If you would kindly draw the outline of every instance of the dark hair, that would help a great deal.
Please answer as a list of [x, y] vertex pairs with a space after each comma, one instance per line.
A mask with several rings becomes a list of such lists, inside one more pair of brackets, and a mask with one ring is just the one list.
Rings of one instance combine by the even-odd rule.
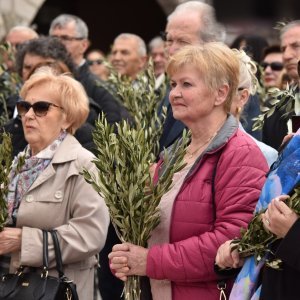
[[244, 34], [246, 35], [241, 35], [236, 38], [233, 42], [231, 46], [231, 48], [235, 48], [240, 49], [240, 45], [242, 41], [245, 41], [246, 45], [246, 47], [242, 49], [255, 61], [259, 63], [261, 62], [263, 53], [263, 49], [267, 47], [268, 43], [267, 41], [263, 36]]
[[282, 53], [281, 48], [279, 44], [274, 44], [276, 45], [272, 45], [268, 47], [264, 48], [262, 58], [262, 60], [268, 55], [272, 53]]
[[75, 66], [71, 57], [65, 47], [58, 38], [48, 37], [41, 37], [36, 39], [30, 40], [22, 44], [18, 50], [16, 57], [16, 69], [19, 75], [22, 76], [22, 72], [25, 54], [30, 54], [38, 56], [45, 58], [51, 58], [64, 63], [73, 74], [75, 70]]

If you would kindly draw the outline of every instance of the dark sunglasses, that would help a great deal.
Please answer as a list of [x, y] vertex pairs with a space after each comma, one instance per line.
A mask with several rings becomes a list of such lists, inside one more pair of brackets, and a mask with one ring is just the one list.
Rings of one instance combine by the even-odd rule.
[[57, 105], [50, 102], [44, 101], [39, 101], [32, 104], [26, 101], [22, 100], [21, 100], [17, 102], [16, 107], [17, 105], [18, 114], [21, 116], [23, 116], [32, 108], [36, 116], [41, 117], [45, 116], [48, 112], [48, 111], [51, 106], [63, 109], [63, 108]]
[[283, 68], [283, 64], [280, 62], [271, 62], [273, 63], [262, 62], [261, 65], [264, 71], [269, 65], [273, 71], [281, 71]]
[[102, 59], [98, 59], [96, 60], [87, 60], [87, 63], [89, 66], [94, 65], [100, 65], [104, 62], [103, 61]]

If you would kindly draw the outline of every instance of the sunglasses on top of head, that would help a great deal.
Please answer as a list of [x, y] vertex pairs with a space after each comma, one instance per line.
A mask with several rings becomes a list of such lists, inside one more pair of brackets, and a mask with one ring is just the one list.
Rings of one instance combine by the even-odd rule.
[[18, 114], [21, 116], [23, 116], [32, 108], [36, 116], [41, 117], [46, 116], [51, 106], [54, 107], [58, 108], [63, 109], [63, 108], [53, 103], [45, 101], [39, 101], [32, 104], [28, 102], [23, 100], [19, 100], [16, 105], [17, 107]]
[[280, 62], [271, 62], [273, 63], [262, 62], [261, 65], [264, 71], [269, 65], [273, 71], [281, 71], [283, 68], [283, 64]]

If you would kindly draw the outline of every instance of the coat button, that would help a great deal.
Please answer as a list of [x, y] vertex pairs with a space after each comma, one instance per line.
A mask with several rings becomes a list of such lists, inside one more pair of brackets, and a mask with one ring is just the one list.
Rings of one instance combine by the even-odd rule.
[[30, 203], [31, 202], [35, 201], [34, 200], [34, 199], [33, 195], [28, 195], [27, 194], [26, 199], [25, 201]]
[[62, 198], [63, 194], [62, 191], [56, 191], [54, 195], [55, 198], [58, 199]]

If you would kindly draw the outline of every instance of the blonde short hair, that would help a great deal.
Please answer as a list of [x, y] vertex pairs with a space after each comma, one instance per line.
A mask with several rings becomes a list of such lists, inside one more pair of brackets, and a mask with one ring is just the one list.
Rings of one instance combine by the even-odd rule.
[[89, 111], [89, 102], [88, 97], [82, 85], [76, 80], [71, 77], [67, 74], [57, 74], [52, 68], [48, 67], [41, 67], [25, 82], [20, 92], [20, 97], [25, 98], [28, 92], [34, 87], [42, 85], [47, 85], [48, 89], [55, 92], [60, 100], [59, 105], [63, 107], [67, 120], [71, 125], [66, 129], [68, 133], [74, 134], [77, 129], [86, 121]]
[[167, 66], [167, 73], [171, 76], [183, 67], [187, 65], [195, 67], [203, 77], [203, 80], [208, 89], [212, 92], [216, 90], [221, 86], [228, 83], [229, 91], [224, 106], [226, 112], [229, 112], [233, 98], [237, 90], [239, 79], [239, 60], [230, 48], [223, 43], [215, 42], [211, 42], [202, 45], [192, 46], [186, 46], [177, 52], [171, 57]]

